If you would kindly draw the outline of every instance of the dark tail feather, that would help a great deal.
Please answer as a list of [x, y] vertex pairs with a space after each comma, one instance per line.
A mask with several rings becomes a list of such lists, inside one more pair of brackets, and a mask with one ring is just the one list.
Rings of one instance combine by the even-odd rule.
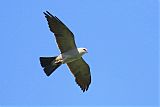
[[55, 71], [62, 63], [53, 63], [55, 62], [55, 58], [58, 56], [55, 57], [40, 57], [40, 61], [41, 65], [44, 69], [44, 73], [45, 72], [47, 76], [50, 76], [54, 70]]
[[52, 61], [54, 61], [55, 60], [57, 56], [53, 57], [40, 57], [40, 62], [42, 67], [45, 67], [50, 65]]
[[44, 68], [44, 71], [48, 77], [49, 76], [63, 63], [60, 63], [54, 64], [56, 63], [52, 64]]

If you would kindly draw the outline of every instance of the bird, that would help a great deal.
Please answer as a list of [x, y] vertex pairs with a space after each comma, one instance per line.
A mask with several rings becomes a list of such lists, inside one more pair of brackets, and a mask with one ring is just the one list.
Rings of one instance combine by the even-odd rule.
[[91, 74], [89, 65], [88, 65], [82, 57], [84, 54], [88, 53], [87, 48], [77, 48], [75, 41], [74, 35], [66, 25], [59, 19], [55, 16], [53, 16], [50, 12], [46, 11], [47, 12], [43, 12], [48, 23], [49, 28], [52, 33], [53, 33], [56, 40], [56, 42], [60, 51], [60, 54], [56, 56], [52, 57], [45, 57], [41, 56], [40, 59], [39, 57], [40, 63], [46, 75], [49, 76], [59, 67], [63, 64], [67, 64], [67, 65], [69, 69], [73, 75], [77, 84], [78, 84], [83, 92], [87, 91], [91, 82]]

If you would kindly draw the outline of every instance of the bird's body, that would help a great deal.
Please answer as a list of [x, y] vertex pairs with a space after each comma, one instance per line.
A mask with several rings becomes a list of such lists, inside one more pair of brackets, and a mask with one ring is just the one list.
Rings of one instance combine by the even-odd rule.
[[81, 58], [83, 54], [84, 55], [87, 51], [82, 50], [86, 48], [76, 48], [78, 49], [73, 49], [68, 51], [61, 54], [55, 59], [57, 61], [55, 62], [60, 62], [64, 64], [67, 63], [72, 62], [76, 60]]
[[83, 92], [88, 90], [89, 86], [91, 82], [91, 78], [89, 65], [83, 60], [82, 56], [86, 53], [87, 53], [87, 49], [85, 48], [77, 48], [77, 46], [76, 46], [73, 33], [68, 29], [66, 25], [61, 22], [56, 16], [54, 16], [47, 11], [46, 12], [46, 13], [44, 12], [46, 19], [47, 19], [50, 30], [54, 33], [56, 40], [58, 46], [61, 52], [61, 54], [57, 56], [53, 57], [40, 57], [40, 61], [41, 65], [44, 69], [44, 73], [45, 72], [47, 76], [49, 76], [59, 67], [63, 64], [67, 64], [70, 70], [74, 76], [75, 78], [75, 80], [82, 90]]

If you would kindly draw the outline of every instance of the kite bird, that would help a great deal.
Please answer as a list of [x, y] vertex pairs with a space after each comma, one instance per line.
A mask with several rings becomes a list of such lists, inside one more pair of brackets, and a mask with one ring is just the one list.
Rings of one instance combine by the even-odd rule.
[[86, 63], [82, 57], [86, 52], [87, 54], [87, 49], [85, 48], [77, 48], [76, 44], [75, 43], [74, 36], [73, 34], [66, 25], [55, 16], [54, 16], [50, 13], [47, 10], [44, 14], [48, 22], [49, 27], [51, 32], [53, 32], [55, 36], [56, 41], [61, 53], [60, 55], [53, 57], [40, 57], [40, 62], [46, 75], [49, 76], [59, 67], [63, 64], [67, 64], [67, 65], [74, 76], [75, 78], [76, 83], [78, 84], [83, 92], [87, 91], [91, 82], [91, 77], [89, 65]]

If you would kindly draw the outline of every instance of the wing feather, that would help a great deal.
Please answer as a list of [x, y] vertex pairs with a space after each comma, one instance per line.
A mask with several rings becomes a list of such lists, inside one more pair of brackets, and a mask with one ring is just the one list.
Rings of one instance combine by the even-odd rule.
[[45, 12], [44, 13], [46, 18], [48, 22], [49, 27], [51, 32], [53, 32], [55, 36], [57, 44], [61, 52], [62, 53], [67, 52], [67, 51], [72, 49], [77, 48], [75, 42], [73, 33], [72, 33], [66, 25], [55, 16], [54, 16], [50, 13], [47, 11]]
[[80, 59], [67, 64], [68, 66], [75, 78], [76, 83], [79, 85], [83, 92], [87, 91], [91, 82], [91, 77], [89, 65], [83, 60], [83, 58]]

